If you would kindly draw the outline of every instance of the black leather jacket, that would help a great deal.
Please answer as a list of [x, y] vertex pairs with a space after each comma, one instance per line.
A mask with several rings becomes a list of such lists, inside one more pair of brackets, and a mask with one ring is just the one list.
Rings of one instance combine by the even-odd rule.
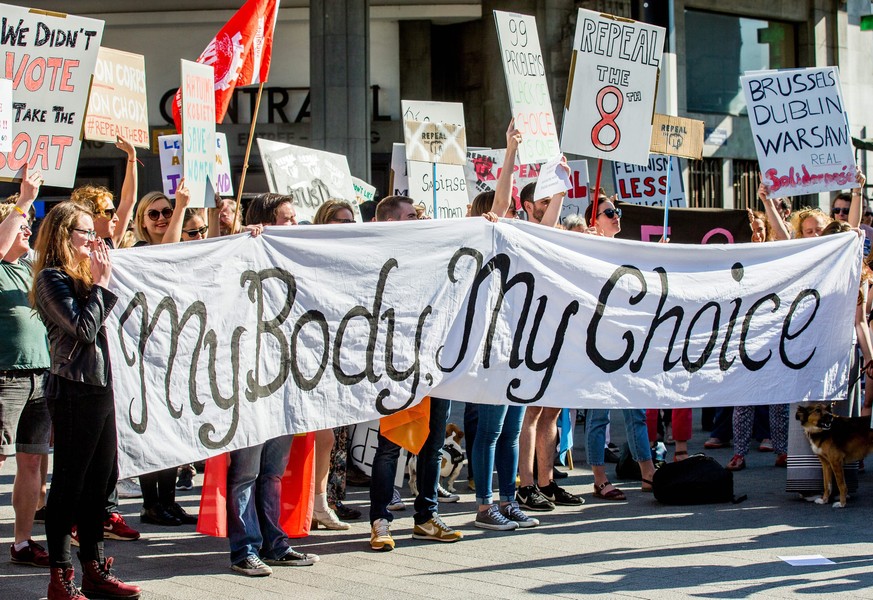
[[41, 271], [36, 278], [36, 290], [37, 310], [47, 329], [51, 356], [51, 373], [69, 380], [104, 387], [110, 386], [110, 365], [105, 320], [118, 299], [115, 295], [98, 285], [93, 285], [87, 299], [77, 297], [72, 278], [58, 269], [49, 268]]

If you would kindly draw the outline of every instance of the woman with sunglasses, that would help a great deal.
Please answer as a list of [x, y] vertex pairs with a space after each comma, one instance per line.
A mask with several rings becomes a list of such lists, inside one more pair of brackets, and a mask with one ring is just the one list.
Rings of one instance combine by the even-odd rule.
[[105, 492], [114, 485], [117, 443], [108, 341], [104, 323], [117, 299], [107, 288], [111, 275], [111, 265], [106, 244], [98, 238], [91, 214], [72, 202], [63, 202], [49, 212], [41, 225], [37, 239], [33, 287], [30, 293], [30, 301], [46, 326], [51, 350], [51, 364], [46, 393], [54, 429], [54, 465], [51, 492], [48, 497], [46, 527], [51, 572], [48, 599], [85, 600], [75, 585], [70, 549], [72, 525], [78, 525], [79, 558], [83, 568], [82, 591], [90, 597], [139, 598], [140, 589], [117, 579], [111, 572], [112, 559], [103, 556]]
[[112, 192], [103, 186], [85, 185], [75, 189], [71, 195], [70, 200], [82, 206], [93, 214], [94, 228], [99, 238], [106, 242], [110, 249], [121, 247], [121, 242], [133, 215], [138, 185], [136, 164], [137, 160], [135, 147], [123, 137], [117, 136], [116, 147], [127, 154], [126, 169], [118, 207], [115, 206]]
[[[604, 450], [606, 430], [610, 421], [610, 413], [608, 409], [588, 409], [586, 416], [586, 433], [588, 460], [594, 475], [594, 494], [596, 498], [613, 501], [622, 501], [627, 498], [622, 491], [611, 484], [606, 474]], [[633, 459], [639, 464], [642, 476], [642, 492], [652, 492], [652, 480], [655, 470], [648, 435], [645, 409], [623, 409], [627, 440]], [[613, 239], [621, 230], [621, 210], [610, 200], [602, 196], [598, 203], [593, 227], [587, 232]], [[585, 212], [585, 223], [591, 223], [594, 205], [590, 203]]]
[[[169, 227], [175, 214], [180, 222], [185, 208], [191, 200], [183, 177], [176, 191], [176, 202], [179, 207], [179, 212], [177, 216], [169, 199], [161, 192], [150, 192], [141, 199], [137, 207], [134, 225], [138, 241], [134, 247], [176, 242], [180, 241], [181, 223], [174, 227]], [[185, 524], [196, 524], [197, 517], [188, 513], [175, 499], [177, 467], [150, 473], [139, 476], [143, 500], [140, 518], [142, 523], [166, 526], [179, 526]]]
[[[361, 516], [361, 512], [342, 503], [346, 495], [346, 471], [349, 440], [349, 428], [345, 426], [315, 432], [315, 498], [312, 524], [314, 529], [319, 525], [332, 530], [346, 530], [351, 527], [343, 519], [356, 519]], [[341, 224], [355, 223], [355, 219], [352, 205], [344, 200], [329, 199], [320, 206], [313, 219], [313, 225]]]

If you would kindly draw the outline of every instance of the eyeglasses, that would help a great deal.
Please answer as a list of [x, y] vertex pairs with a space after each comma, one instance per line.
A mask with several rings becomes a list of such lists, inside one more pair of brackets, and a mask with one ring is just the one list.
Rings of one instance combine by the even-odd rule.
[[348, 224], [355, 223], [355, 220], [353, 219], [334, 218], [329, 221], [329, 223], [342, 224]]
[[92, 241], [97, 238], [97, 232], [94, 230], [89, 230], [77, 228], [71, 228], [72, 231], [80, 232], [85, 236], [87, 240]]
[[598, 213], [598, 217], [601, 213], [611, 219], [615, 217], [621, 218], [622, 214], [621, 209], [606, 208], [602, 212]]
[[157, 221], [161, 216], [166, 219], [170, 219], [173, 214], [173, 209], [168, 207], [159, 211], [156, 209], [152, 209], [147, 211], [146, 215], [149, 219], [153, 221]]
[[19, 228], [20, 232], [32, 232], [32, 230], [29, 224], [21, 224]]
[[110, 219], [110, 220], [116, 215], [117, 209], [115, 207], [102, 209], [95, 211], [95, 216]]
[[837, 214], [848, 215], [850, 210], [849, 208], [834, 208], [833, 210], [833, 214], [835, 215]]
[[208, 226], [204, 226], [200, 227], [200, 228], [188, 230], [183, 230], [182, 234], [183, 233], [190, 237], [194, 237], [198, 235], [205, 236], [208, 231]]

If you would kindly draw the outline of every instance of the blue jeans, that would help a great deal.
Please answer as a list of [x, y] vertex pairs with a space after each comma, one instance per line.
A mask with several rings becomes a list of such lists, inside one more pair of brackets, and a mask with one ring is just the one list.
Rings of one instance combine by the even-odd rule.
[[[589, 465], [602, 466], [605, 461], [604, 452], [606, 428], [610, 421], [608, 409], [588, 409], [586, 417], [586, 448]], [[643, 462], [652, 458], [648, 437], [646, 421], [646, 414], [644, 409], [622, 409], [625, 423], [626, 435], [632, 457], [637, 462]]]
[[290, 547], [287, 536], [280, 526], [281, 498], [281, 479], [287, 466], [293, 437], [289, 435], [272, 439], [263, 444], [230, 452], [230, 463], [227, 474], [227, 506], [228, 532], [232, 564], [238, 563], [250, 555], [268, 559], [277, 559], [287, 553]]
[[[431, 519], [433, 513], [438, 513], [438, 503], [437, 488], [440, 476], [441, 450], [445, 442], [445, 432], [451, 405], [451, 400], [431, 398], [429, 425], [429, 434], [418, 455], [417, 472], [419, 494], [416, 498], [414, 519], [416, 524], [423, 524]], [[370, 522], [380, 519], [393, 520], [393, 515], [387, 507], [393, 494], [395, 477], [400, 447], [379, 434], [377, 448], [373, 461], [370, 490]]]
[[474, 465], [474, 472], [477, 502], [482, 505], [492, 504], [492, 475], [496, 463], [500, 500], [506, 502], [511, 502], [515, 497], [519, 450], [519, 437], [525, 410], [525, 406], [488, 405], [479, 405], [478, 425], [472, 448], [472, 461]]

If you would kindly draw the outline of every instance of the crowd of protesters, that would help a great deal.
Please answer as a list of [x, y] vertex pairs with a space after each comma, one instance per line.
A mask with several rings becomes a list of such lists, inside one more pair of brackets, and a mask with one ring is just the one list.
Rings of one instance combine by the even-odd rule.
[[[138, 198], [136, 150], [122, 138], [116, 146], [127, 155], [127, 173], [117, 200], [108, 189], [87, 185], [73, 191], [69, 200], [54, 206], [41, 221], [36, 241], [31, 240], [32, 206], [43, 180], [37, 172], [25, 173], [19, 194], [0, 205], [0, 412], [0, 462], [14, 454], [17, 467], [13, 495], [15, 528], [11, 562], [50, 569], [48, 599], [138, 598], [140, 589], [117, 578], [104, 551], [104, 538], [130, 542], [140, 537], [118, 512], [115, 406], [105, 323], [113, 306], [111, 249], [181, 242], [241, 233], [257, 236], [266, 228], [298, 225], [292, 197], [265, 193], [251, 200], [241, 220], [234, 200], [222, 200], [216, 209], [190, 209], [191, 197], [182, 180], [174, 201], [157, 191]], [[584, 498], [557, 485], [554, 461], [560, 408], [482, 403], [468, 406], [465, 417], [471, 487], [476, 497], [475, 527], [498, 531], [536, 527], [540, 521], [526, 513], [584, 504]], [[292, 447], [291, 435], [230, 452], [227, 476], [227, 526], [232, 570], [248, 576], [269, 576], [275, 566], [309, 566], [320, 557], [293, 549], [280, 522], [281, 480]], [[534, 183], [522, 188], [518, 208], [512, 198], [514, 164], [521, 135], [510, 123], [505, 162], [494, 191], [478, 195], [470, 205], [470, 218], [514, 218], [519, 207], [530, 222], [612, 239], [621, 230], [621, 205], [602, 194], [583, 216], [560, 221], [563, 193], [536, 199]], [[790, 199], [768, 200], [766, 187], [758, 190], [765, 212], [750, 214], [753, 242], [815, 237], [851, 229], [870, 235], [873, 212], [862, 202], [863, 178], [859, 172], [857, 188], [835, 197], [829, 215], [815, 208], [792, 210]], [[414, 505], [413, 538], [454, 543], [464, 536], [440, 519], [439, 503], [459, 498], [440, 486], [440, 463], [451, 399], [430, 398], [429, 434], [417, 458], [418, 493]], [[362, 513], [344, 504], [349, 436], [348, 427], [315, 432], [314, 525], [341, 531]], [[651, 447], [661, 438], [675, 441], [674, 461], [685, 460], [691, 432], [691, 409], [655, 410], [626, 409], [624, 415], [629, 450], [642, 475], [642, 492], [651, 492], [655, 466]], [[402, 502], [393, 484], [401, 448], [380, 433], [370, 481], [371, 549], [382, 551], [394, 549], [391, 523]], [[193, 464], [139, 476], [142, 497], [141, 522], [163, 526], [191, 525], [198, 520], [175, 501], [176, 488], [190, 490]], [[627, 495], [608, 480], [604, 464], [609, 457], [609, 410], [589, 409], [585, 415], [587, 454], [594, 476], [593, 497], [607, 501], [625, 500]], [[733, 439], [735, 454], [727, 468], [741, 470], [753, 436], [754, 407], [720, 410], [706, 448], [724, 447]], [[869, 325], [873, 296], [867, 293], [873, 274], [864, 264], [855, 323], [864, 374], [873, 377], [873, 353]], [[776, 452], [776, 466], [787, 465], [788, 405], [765, 408], [766, 431], [759, 446]], [[359, 208], [381, 223], [423, 219], [422, 209], [406, 196], [390, 196]], [[354, 223], [355, 207], [345, 201], [329, 200], [319, 208], [314, 225]], [[33, 521], [44, 515], [48, 550], [33, 540]], [[82, 569], [81, 591], [76, 584], [71, 549], [76, 544]], [[50, 490], [44, 492], [50, 443], [55, 447]], [[870, 414], [873, 386], [868, 386], [862, 414]], [[491, 487], [495, 468], [499, 487], [496, 502]]]

